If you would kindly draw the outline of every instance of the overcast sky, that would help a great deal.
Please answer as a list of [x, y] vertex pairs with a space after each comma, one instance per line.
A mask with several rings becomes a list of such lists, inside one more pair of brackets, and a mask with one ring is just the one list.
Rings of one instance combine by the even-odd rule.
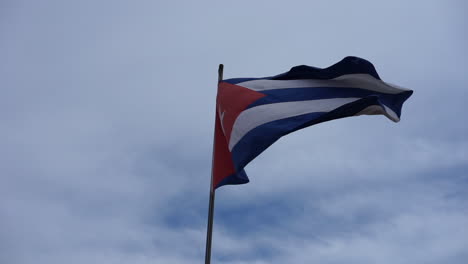
[[326, 67], [349, 55], [363, 57], [374, 64], [383, 80], [414, 90], [414, 94], [404, 105], [400, 124], [381, 116], [362, 116], [333, 121], [310, 127], [282, 138], [246, 168], [252, 182], [239, 186], [225, 186], [217, 190], [212, 263], [382, 263], [440, 263], [463, 264], [468, 258], [468, 119], [466, 115], [468, 76], [468, 6], [465, 1], [243, 1], [47, 1], [1, 0], [0, 10], [0, 263], [11, 264], [113, 263], [160, 264], [202, 263], [204, 259], [208, 198], [218, 63], [225, 63], [224, 78], [272, 76], [301, 64]]

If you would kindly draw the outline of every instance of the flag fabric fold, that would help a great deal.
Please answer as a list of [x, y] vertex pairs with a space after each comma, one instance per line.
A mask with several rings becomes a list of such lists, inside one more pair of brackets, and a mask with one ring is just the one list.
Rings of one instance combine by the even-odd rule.
[[344, 117], [364, 115], [383, 115], [397, 123], [400, 119], [402, 105], [414, 92], [382, 81], [371, 63], [366, 60], [356, 57], [347, 57], [337, 63], [324, 69], [304, 65], [294, 67], [288, 72], [271, 77], [259, 78], [241, 78], [227, 79], [219, 82], [216, 104], [215, 137], [213, 172], [213, 188], [228, 184], [241, 184], [249, 181], [244, 169], [246, 165], [281, 137], [297, 130], [323, 122]]

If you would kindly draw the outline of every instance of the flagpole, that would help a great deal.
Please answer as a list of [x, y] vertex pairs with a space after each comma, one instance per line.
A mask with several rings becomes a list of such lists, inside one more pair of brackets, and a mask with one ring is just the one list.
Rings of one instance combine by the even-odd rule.
[[[206, 244], [205, 260], [205, 264], [210, 264], [211, 260], [211, 253], [212, 237], [213, 223], [214, 213], [215, 191], [213, 184], [213, 173], [214, 161], [215, 139], [215, 133], [213, 136], [213, 140], [212, 167], [211, 171], [210, 190], [209, 204], [208, 217], [207, 231]], [[224, 68], [223, 64], [220, 64], [218, 70], [218, 83], [222, 81], [223, 77], [223, 68]], [[216, 127], [215, 125], [215, 129], [216, 131]], [[216, 114], [215, 117], [216, 119]]]

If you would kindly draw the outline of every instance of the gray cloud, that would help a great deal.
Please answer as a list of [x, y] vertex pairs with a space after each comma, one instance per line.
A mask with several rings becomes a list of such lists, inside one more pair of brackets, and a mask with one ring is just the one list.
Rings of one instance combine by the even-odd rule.
[[221, 3], [214, 1], [196, 2], [112, 1], [8, 1], [1, 4], [0, 27], [0, 118], [0, 263], [198, 263], [203, 261], [210, 165], [217, 63], [225, 63], [225, 77], [266, 76], [286, 71], [293, 65], [304, 64], [325, 67], [348, 55], [363, 56], [374, 63], [383, 79], [416, 90], [403, 109], [402, 122], [394, 124], [382, 117], [359, 117], [321, 124], [289, 135], [279, 141], [249, 165], [247, 169], [252, 182], [242, 186], [226, 186], [217, 191], [213, 259], [220, 263], [462, 263], [467, 258], [466, 203], [468, 126], [463, 119], [467, 83], [466, 19], [461, 1], [427, 1], [423, 3], [361, 1], [349, 3], [335, 1], [312, 4], [306, 1], [255, 3], [244, 1]]

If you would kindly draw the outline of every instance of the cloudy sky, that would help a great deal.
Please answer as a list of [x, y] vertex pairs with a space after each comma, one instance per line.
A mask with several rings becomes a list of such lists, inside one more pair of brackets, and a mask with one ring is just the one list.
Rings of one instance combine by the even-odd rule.
[[225, 186], [217, 190], [212, 263], [383, 263], [465, 263], [468, 258], [468, 119], [466, 115], [468, 68], [468, 6], [465, 1], [243, 1], [49, 1], [1, 0], [0, 9], [0, 264], [111, 263], [162, 264], [203, 263], [204, 253], [218, 63], [225, 63], [225, 78], [272, 76], [299, 64], [326, 67], [349, 55], [359, 56], [372, 61], [383, 79], [415, 91], [404, 107], [401, 123], [394, 123], [381, 116], [364, 116], [333, 121], [304, 129], [281, 139], [246, 168], [252, 183], [240, 186]]

